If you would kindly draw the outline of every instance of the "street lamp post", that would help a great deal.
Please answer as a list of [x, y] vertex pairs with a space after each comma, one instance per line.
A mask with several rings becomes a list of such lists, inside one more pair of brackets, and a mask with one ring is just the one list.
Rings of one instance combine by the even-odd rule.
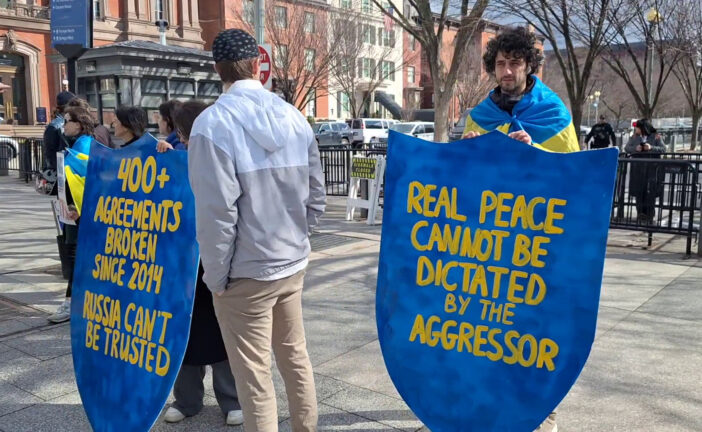
[[588, 126], [590, 126], [592, 125], [591, 120], [591, 111], [592, 101], [594, 97], [593, 95], [588, 95], [588, 115], [587, 113]]
[[596, 90], [594, 94], [595, 98], [594, 106], [595, 108], [595, 117], [593, 123], [598, 121], [598, 108], [601, 92], [598, 90], [597, 92]]

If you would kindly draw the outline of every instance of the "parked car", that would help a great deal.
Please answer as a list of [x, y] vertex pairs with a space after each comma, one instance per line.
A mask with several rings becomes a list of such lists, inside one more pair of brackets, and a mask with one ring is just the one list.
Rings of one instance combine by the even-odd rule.
[[395, 120], [367, 118], [358, 118], [350, 121], [353, 132], [352, 144], [368, 144], [372, 142], [377, 142], [382, 138], [387, 138], [389, 127], [396, 122]]
[[348, 145], [352, 142], [353, 132], [346, 123], [340, 122], [319, 122], [313, 124], [312, 127], [319, 146]]
[[430, 122], [408, 122], [404, 123], [397, 123], [391, 126], [390, 129], [407, 135], [411, 135], [419, 138], [431, 141], [435, 140], [434, 139], [434, 123]]
[[471, 109], [467, 109], [461, 116], [456, 124], [450, 129], [449, 134], [449, 142], [460, 140], [463, 135], [465, 129], [467, 118], [470, 113]]

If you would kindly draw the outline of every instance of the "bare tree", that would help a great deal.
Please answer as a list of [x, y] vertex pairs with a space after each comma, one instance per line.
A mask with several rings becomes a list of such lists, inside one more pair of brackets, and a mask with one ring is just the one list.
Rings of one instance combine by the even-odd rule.
[[329, 66], [329, 78], [331, 87], [339, 88], [348, 98], [349, 108], [352, 117], [360, 117], [365, 111], [368, 116], [375, 115], [367, 109], [372, 103], [376, 90], [381, 89], [387, 79], [401, 79], [403, 67], [410, 59], [404, 58], [400, 50], [395, 49], [397, 38], [402, 37], [371, 24], [370, 19], [356, 8], [342, 8], [330, 10], [330, 39], [334, 41], [335, 61]]
[[[328, 76], [330, 65], [336, 61], [337, 53], [333, 48], [335, 42], [329, 40], [327, 11], [329, 7], [324, 3], [314, 4], [297, 0], [278, 0], [266, 2], [265, 17], [265, 32], [266, 42], [272, 46], [272, 74], [275, 81], [276, 92], [285, 100], [302, 110], [311, 102], [328, 93]], [[252, 15], [253, 1], [243, 0], [244, 11], [235, 9], [235, 15], [247, 31], [253, 33], [254, 29]]]
[[479, 103], [486, 98], [490, 91], [495, 85], [494, 80], [491, 76], [483, 72], [479, 64], [464, 62], [459, 71], [459, 75], [456, 83], [455, 94], [458, 99], [460, 112], [464, 112], [468, 108], [474, 107]]
[[623, 0], [623, 4], [616, 8], [611, 8], [606, 22], [614, 34], [605, 47], [603, 59], [625, 83], [642, 116], [652, 119], [665, 85], [681, 55], [678, 50], [672, 49], [675, 45], [671, 39], [671, 18], [679, 3], [666, 0], [650, 0], [646, 2], [639, 0]]
[[[391, 9], [387, 8], [387, 4], [378, 0], [371, 1], [402, 28], [414, 37], [421, 46], [423, 54], [426, 58], [434, 88], [435, 124], [435, 138], [438, 142], [447, 140], [449, 123], [448, 114], [459, 69], [466, 55], [466, 46], [480, 26], [482, 18], [490, 0], [460, 0], [460, 8], [449, 0], [436, 1], [428, 0], [407, 0], [407, 9], [395, 6]], [[459, 21], [459, 27], [453, 41], [452, 56], [443, 56], [445, 34], [450, 24], [450, 20]], [[458, 12], [458, 16], [450, 16], [453, 12]]]
[[677, 41], [677, 48], [680, 53], [680, 61], [674, 65], [673, 72], [679, 82], [690, 109], [692, 118], [692, 125], [691, 150], [695, 150], [699, 137], [699, 127], [702, 114], [702, 3], [698, 0], [680, 0], [680, 4], [671, 15], [671, 27], [673, 31], [672, 39]]
[[607, 17], [611, 8], [617, 8], [623, 0], [495, 0], [497, 5], [509, 11], [525, 21], [539, 33], [544, 36], [553, 48], [553, 56], [562, 74], [575, 128], [579, 131], [583, 115], [583, 107], [587, 101], [591, 84], [592, 68], [596, 58], [600, 55], [608, 39], [607, 26]]

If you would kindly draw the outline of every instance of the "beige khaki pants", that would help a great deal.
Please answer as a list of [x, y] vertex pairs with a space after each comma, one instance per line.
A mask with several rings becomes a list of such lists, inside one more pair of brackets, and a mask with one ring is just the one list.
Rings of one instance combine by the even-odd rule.
[[275, 356], [278, 368], [283, 378], [289, 403], [292, 426], [295, 432], [317, 431], [317, 404], [313, 373], [306, 347], [301, 301], [301, 296], [305, 271], [301, 271], [291, 276], [277, 281], [259, 281], [251, 279], [231, 279], [222, 296], [214, 295], [214, 306], [231, 366], [236, 382], [236, 388], [244, 416], [244, 429], [248, 432], [278, 432], [278, 421], [275, 391], [273, 385], [271, 367], [271, 345]]

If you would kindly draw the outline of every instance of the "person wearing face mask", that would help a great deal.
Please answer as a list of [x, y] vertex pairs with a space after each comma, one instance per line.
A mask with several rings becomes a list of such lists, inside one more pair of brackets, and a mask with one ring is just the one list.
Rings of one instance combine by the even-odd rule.
[[536, 46], [536, 36], [525, 27], [507, 28], [488, 43], [483, 58], [485, 70], [495, 78], [497, 86], [488, 97], [471, 111], [466, 121], [463, 138], [473, 138], [490, 131], [497, 130], [507, 134], [513, 139], [551, 151], [566, 153], [580, 150], [577, 137], [570, 114], [558, 95], [546, 86], [535, 74], [538, 70], [543, 59], [541, 52]]
[[[630, 194], [635, 197], [638, 223], [652, 224], [655, 217], [655, 200], [660, 194], [662, 185], [661, 170], [652, 165], [638, 163], [631, 166], [629, 189]], [[639, 119], [634, 126], [634, 134], [629, 140], [624, 149], [632, 158], [660, 158], [660, 154], [665, 152], [666, 148], [652, 125], [648, 119]]]
[[114, 134], [116, 138], [124, 142], [121, 147], [126, 147], [139, 139], [145, 133], [148, 122], [147, 114], [143, 109], [131, 106], [121, 106], [115, 110], [115, 118], [112, 124], [114, 130]]
[[94, 120], [90, 112], [81, 107], [74, 106], [66, 109], [63, 116], [65, 122], [63, 134], [69, 144], [64, 153], [64, 166], [66, 182], [66, 198], [69, 210], [69, 218], [75, 221], [75, 225], [66, 224], [64, 227], [66, 250], [69, 268], [68, 282], [65, 299], [56, 312], [47, 318], [51, 323], [60, 323], [70, 320], [70, 310], [72, 286], [78, 236], [78, 230], [80, 219], [90, 146], [94, 140], [93, 134], [94, 130]]

